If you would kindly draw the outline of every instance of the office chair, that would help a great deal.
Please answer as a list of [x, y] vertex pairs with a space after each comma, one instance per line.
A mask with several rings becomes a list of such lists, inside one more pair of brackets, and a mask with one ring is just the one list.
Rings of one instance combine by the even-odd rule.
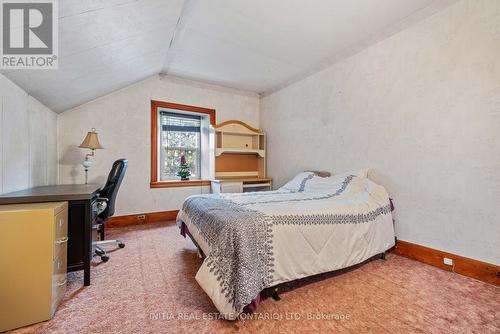
[[125, 247], [125, 244], [119, 240], [105, 240], [105, 223], [110, 217], [114, 215], [116, 197], [127, 168], [128, 160], [124, 159], [120, 159], [115, 161], [108, 176], [106, 184], [99, 193], [99, 196], [97, 200], [97, 218], [96, 223], [92, 228], [97, 230], [100, 236], [100, 241], [93, 241], [93, 245], [96, 255], [100, 256], [103, 262], [107, 262], [109, 258], [105, 249], [99, 246], [110, 244], [116, 244], [121, 248]]

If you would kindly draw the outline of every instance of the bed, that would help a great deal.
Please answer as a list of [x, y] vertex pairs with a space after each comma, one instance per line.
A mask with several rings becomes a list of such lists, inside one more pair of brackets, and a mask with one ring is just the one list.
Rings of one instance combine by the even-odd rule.
[[385, 189], [367, 178], [367, 169], [325, 177], [313, 172], [302, 172], [278, 190], [265, 192], [211, 195], [194, 195], [186, 199], [177, 217], [177, 222], [184, 236], [189, 235], [205, 258], [195, 278], [225, 319], [235, 319], [248, 305], [255, 305], [261, 291], [279, 284], [318, 274], [353, 266], [362, 262], [393, 247], [395, 242], [390, 200]]

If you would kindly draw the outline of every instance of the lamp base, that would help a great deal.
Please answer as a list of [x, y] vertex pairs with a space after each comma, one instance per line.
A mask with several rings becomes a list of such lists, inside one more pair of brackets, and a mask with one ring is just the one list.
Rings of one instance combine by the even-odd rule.
[[89, 155], [87, 155], [86, 154], [85, 159], [82, 163], [83, 166], [85, 171], [85, 184], [88, 184], [88, 171], [92, 164], [92, 162], [89, 157]]

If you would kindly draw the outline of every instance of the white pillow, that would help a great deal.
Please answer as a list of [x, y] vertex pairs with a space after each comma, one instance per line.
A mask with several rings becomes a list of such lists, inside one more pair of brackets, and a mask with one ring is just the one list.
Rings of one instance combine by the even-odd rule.
[[358, 178], [362, 179], [367, 178], [368, 173], [370, 169], [363, 169], [355, 171], [351, 171], [334, 175], [329, 177], [320, 177], [315, 175], [310, 179], [306, 181], [302, 191], [330, 191], [338, 188], [346, 179], [348, 177], [352, 175]]
[[280, 190], [296, 191], [300, 191], [308, 181], [314, 177], [314, 173], [312, 172], [302, 172], [298, 174], [294, 177], [294, 178], [281, 187]]
[[329, 177], [321, 177], [317, 175], [313, 172], [303, 172], [298, 174], [291, 180], [280, 188], [280, 190], [295, 191], [301, 192], [304, 191], [329, 191], [338, 188], [338, 185], [345, 181], [346, 178], [351, 175], [363, 179], [368, 177], [369, 168], [362, 169], [333, 175]]
[[350, 175], [353, 175], [360, 178], [367, 178], [370, 170], [370, 168], [363, 168], [365, 169], [361, 169], [352, 171], [345, 172], [340, 174], [337, 174], [333, 177], [345, 178]]

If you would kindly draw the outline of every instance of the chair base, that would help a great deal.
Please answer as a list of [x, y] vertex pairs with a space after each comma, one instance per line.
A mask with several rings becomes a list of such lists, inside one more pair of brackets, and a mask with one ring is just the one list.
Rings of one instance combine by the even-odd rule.
[[109, 260], [109, 256], [107, 255], [107, 251], [103, 247], [99, 247], [101, 246], [111, 244], [117, 244], [119, 248], [124, 248], [125, 244], [120, 240], [103, 240], [99, 241], [94, 241], [93, 243], [94, 249], [95, 247], [94, 254], [100, 257], [103, 262], [107, 262]]
[[100, 241], [95, 241], [94, 240], [93, 245], [97, 246], [102, 245], [113, 244], [117, 244], [120, 248], [124, 248], [125, 244], [120, 240], [98, 240]]

